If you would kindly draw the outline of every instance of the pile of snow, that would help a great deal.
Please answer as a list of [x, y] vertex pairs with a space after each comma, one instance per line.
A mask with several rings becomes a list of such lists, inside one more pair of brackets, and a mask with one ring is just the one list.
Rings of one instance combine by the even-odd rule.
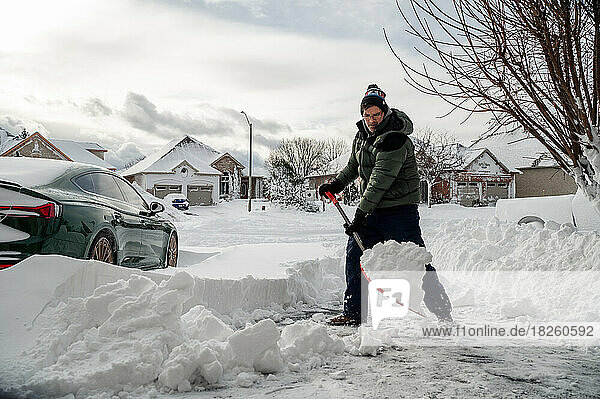
[[545, 221], [551, 220], [560, 223], [573, 223], [572, 206], [574, 195], [569, 195], [524, 198], [504, 199], [498, 200], [496, 206], [496, 217], [501, 220], [513, 222], [518, 222], [523, 216], [535, 216], [540, 218]]
[[[262, 374], [306, 370], [320, 366], [328, 356], [341, 353], [345, 346], [339, 338], [330, 336], [324, 326], [313, 321], [294, 323], [284, 315], [301, 309], [303, 303], [319, 301], [340, 294], [341, 277], [330, 274], [339, 272], [340, 260], [331, 258], [301, 262], [289, 268], [289, 278], [272, 279], [248, 277], [240, 279], [217, 279], [201, 278], [181, 271], [171, 275], [160, 272], [147, 272], [59, 256], [34, 256], [3, 272], [2, 294], [17, 295], [17, 287], [27, 287], [26, 307], [4, 307], [0, 344], [4, 366], [0, 386], [20, 394], [61, 396], [71, 393], [81, 397], [116, 394], [120, 392], [187, 391], [222, 384], [250, 387]], [[282, 330], [276, 323], [288, 324]], [[22, 342], [13, 349], [18, 337]]]
[[304, 321], [286, 326], [281, 333], [273, 320], [265, 319], [235, 331], [210, 310], [199, 304], [184, 312], [184, 304], [194, 296], [195, 279], [182, 271], [159, 283], [143, 275], [134, 274], [128, 278], [99, 286], [92, 295], [81, 298], [70, 298], [45, 311], [40, 322], [43, 326], [32, 348], [22, 354], [20, 361], [33, 366], [18, 385], [13, 387], [21, 392], [30, 391], [35, 395], [63, 396], [71, 393], [81, 396], [103, 393], [131, 392], [142, 386], [153, 385], [159, 390], [189, 391], [194, 386], [208, 387], [222, 380], [234, 381], [241, 386], [249, 386], [257, 374], [277, 373], [287, 368], [294, 370], [319, 366], [324, 356], [341, 353], [345, 347], [342, 341], [329, 335], [325, 327], [312, 321]]
[[577, 231], [570, 223], [558, 224], [549, 220], [543, 228], [529, 224], [520, 226], [493, 218], [485, 226], [479, 221], [469, 219], [442, 223], [438, 231], [430, 241], [429, 247], [435, 258], [434, 266], [442, 270], [441, 276], [447, 280], [446, 288], [456, 307], [473, 305], [498, 318], [516, 318], [526, 316], [528, 320], [547, 321], [600, 321], [600, 233]]
[[543, 228], [528, 224], [521, 226], [493, 218], [485, 226], [479, 221], [468, 219], [441, 223], [439, 229], [429, 242], [429, 250], [433, 253], [436, 264], [442, 264], [444, 270], [485, 270], [536, 271], [582, 271], [589, 270], [600, 271], [600, 232], [578, 232], [569, 222], [561, 225], [548, 220]]
[[380, 271], [398, 271], [409, 270], [413, 271], [424, 270], [424, 265], [432, 262], [432, 254], [424, 248], [410, 242], [399, 243], [392, 240], [382, 243], [378, 243], [371, 249], [367, 249], [361, 257], [361, 264], [366, 273]]
[[[287, 359], [299, 362], [305, 360], [312, 360], [312, 364], [316, 364], [313, 359], [321, 359], [320, 355], [327, 354], [339, 354], [343, 352], [344, 348], [344, 344], [342, 340], [330, 336], [325, 326], [314, 322], [310, 320], [304, 320], [285, 327], [282, 332], [279, 344], [284, 355]], [[320, 362], [317, 360], [319, 367]]]

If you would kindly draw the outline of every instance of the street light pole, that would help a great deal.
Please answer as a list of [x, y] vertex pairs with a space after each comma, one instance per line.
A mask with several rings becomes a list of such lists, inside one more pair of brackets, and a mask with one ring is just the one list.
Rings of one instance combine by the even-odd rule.
[[246, 118], [247, 122], [249, 126], [249, 172], [248, 195], [248, 212], [251, 212], [252, 187], [252, 124], [249, 119], [247, 115], [244, 111], [240, 111]]

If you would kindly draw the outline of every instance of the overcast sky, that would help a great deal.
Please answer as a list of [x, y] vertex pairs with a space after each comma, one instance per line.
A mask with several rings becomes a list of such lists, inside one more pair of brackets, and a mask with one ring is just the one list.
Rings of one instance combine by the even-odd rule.
[[253, 122], [256, 157], [266, 157], [269, 151], [281, 138], [297, 136], [325, 138], [340, 137], [350, 142], [355, 133], [355, 123], [360, 117], [358, 104], [368, 84], [375, 81], [386, 92], [389, 105], [406, 111], [417, 127], [451, 130], [465, 145], [483, 132], [485, 119], [480, 117], [461, 124], [464, 114], [440, 119], [450, 108], [442, 101], [419, 93], [404, 82], [405, 75], [385, 42], [381, 28], [386, 28], [398, 53], [416, 65], [423, 63], [412, 48], [394, 0], [145, 0], [20, 0], [0, 2], [0, 122], [30, 121], [43, 125], [51, 137], [96, 142], [116, 152], [149, 152], [173, 138], [189, 134], [221, 151], [229, 151], [247, 164], [248, 127], [240, 110], [244, 110]]

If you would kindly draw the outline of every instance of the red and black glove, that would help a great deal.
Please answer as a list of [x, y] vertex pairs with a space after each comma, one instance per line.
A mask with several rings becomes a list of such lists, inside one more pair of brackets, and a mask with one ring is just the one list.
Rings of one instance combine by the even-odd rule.
[[333, 194], [336, 194], [344, 190], [344, 186], [341, 182], [337, 180], [330, 181], [332, 182], [321, 184], [318, 189], [318, 192], [321, 197], [325, 197], [327, 195], [324, 193], [329, 192]]

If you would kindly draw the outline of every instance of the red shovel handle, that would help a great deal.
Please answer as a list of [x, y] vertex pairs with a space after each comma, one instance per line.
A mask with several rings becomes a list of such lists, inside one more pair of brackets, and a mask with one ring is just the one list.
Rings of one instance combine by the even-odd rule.
[[325, 193], [328, 198], [335, 204], [339, 203], [338, 202], [335, 196], [335, 194], [334, 196], [331, 192], [327, 192]]

